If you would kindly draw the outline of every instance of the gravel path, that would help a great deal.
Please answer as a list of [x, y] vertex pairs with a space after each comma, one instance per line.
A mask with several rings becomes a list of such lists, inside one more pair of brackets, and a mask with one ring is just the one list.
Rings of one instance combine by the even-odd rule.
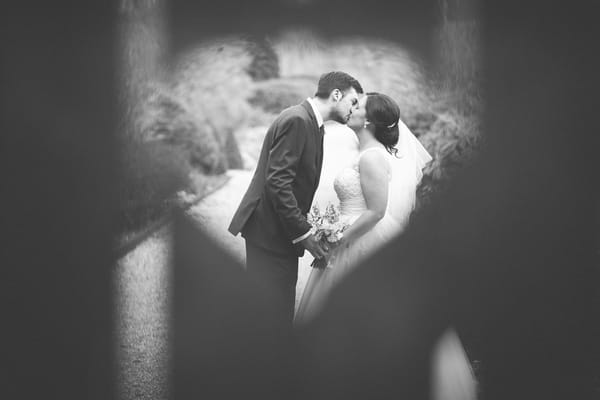
[[168, 311], [170, 304], [172, 261], [170, 249], [172, 244], [169, 224], [158, 231], [117, 262], [114, 273], [114, 280], [116, 300], [116, 354], [118, 365], [118, 398], [123, 400], [142, 399], [168, 399], [169, 347]]
[[240, 236], [235, 237], [228, 232], [227, 228], [236, 209], [249, 183], [253, 172], [244, 170], [230, 170], [226, 173], [229, 177], [229, 181], [220, 189], [208, 196], [198, 203], [190, 208], [188, 214], [197, 222], [199, 227], [213, 237], [220, 243], [237, 259], [241, 261], [245, 260], [245, 252], [244, 241]]
[[[147, 399], [157, 400], [169, 398], [168, 378], [170, 369], [169, 360], [169, 313], [171, 289], [172, 259], [171, 249], [172, 241], [170, 226], [166, 225], [117, 262], [114, 273], [114, 280], [116, 300], [117, 360], [119, 366], [118, 373], [118, 394], [120, 400]], [[235, 257], [243, 263], [245, 259], [244, 240], [239, 236], [235, 237], [227, 231], [227, 227], [252, 177], [252, 172], [245, 170], [230, 170], [228, 174], [230, 179], [222, 188], [205, 198], [189, 210], [188, 214], [198, 222], [199, 227], [215, 237]], [[309, 264], [313, 258], [309, 255], [301, 259], [297, 289], [297, 303], [305, 284], [310, 270]]]

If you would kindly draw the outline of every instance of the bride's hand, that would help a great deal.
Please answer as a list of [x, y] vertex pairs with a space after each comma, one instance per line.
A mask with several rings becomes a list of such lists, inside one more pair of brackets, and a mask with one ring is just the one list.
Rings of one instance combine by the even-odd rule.
[[332, 247], [337, 249], [338, 248], [348, 248], [350, 243], [349, 242], [347, 238], [348, 237], [342, 236], [342, 238], [341, 239], [334, 243]]
[[319, 259], [324, 258], [327, 254], [328, 250], [324, 248], [322, 244], [320, 239], [318, 239], [314, 234], [309, 236], [300, 242], [315, 258], [315, 259]]

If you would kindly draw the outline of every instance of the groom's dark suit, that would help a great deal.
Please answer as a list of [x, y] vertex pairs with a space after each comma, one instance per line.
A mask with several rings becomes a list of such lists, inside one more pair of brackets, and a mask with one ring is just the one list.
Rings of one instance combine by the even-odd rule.
[[292, 242], [307, 233], [311, 227], [305, 217], [309, 210], [320, 179], [323, 154], [323, 128], [318, 126], [317, 119], [309, 102], [305, 100], [302, 104], [287, 108], [278, 116], [269, 129], [265, 137], [255, 173], [248, 189], [229, 226], [229, 231], [235, 235], [241, 232], [246, 241], [247, 261], [248, 273], [255, 275], [265, 286], [266, 290], [274, 292], [273, 306], [284, 319], [291, 322], [293, 315], [298, 267], [298, 257], [303, 255], [304, 249], [301, 244]]

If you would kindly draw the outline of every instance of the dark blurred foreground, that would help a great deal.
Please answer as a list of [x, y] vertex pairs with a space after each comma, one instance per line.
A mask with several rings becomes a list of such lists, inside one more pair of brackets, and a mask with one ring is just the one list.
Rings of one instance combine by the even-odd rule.
[[[478, 161], [454, 181], [452, 188], [416, 217], [409, 231], [341, 285], [320, 319], [293, 338], [272, 329], [261, 295], [227, 256], [183, 219], [177, 220], [174, 311], [174, 394], [176, 398], [294, 398], [428, 398], [429, 351], [447, 325], [456, 326], [473, 358], [481, 360], [482, 399], [592, 399], [594, 377], [599, 375], [596, 319], [598, 314], [598, 213], [595, 141], [597, 67], [589, 53], [598, 32], [589, 6], [563, 8], [540, 2], [489, 3], [483, 6], [487, 145]], [[70, 2], [63, 8], [55, 3], [3, 13], [2, 169], [3, 179], [3, 316], [3, 373], [2, 398], [114, 398], [111, 334], [110, 250], [115, 181], [113, 135], [116, 123], [114, 75], [113, 71], [115, 4]], [[184, 44], [187, 37], [228, 27], [267, 29], [271, 21], [256, 19], [269, 6], [269, 15], [294, 11], [292, 2], [260, 2], [232, 10], [230, 2], [219, 2], [220, 9], [204, 8], [202, 16], [215, 24], [191, 24], [189, 2], [176, 1], [173, 9], [174, 45]], [[390, 8], [381, 2], [345, 2], [343, 20], [359, 21], [386, 34], [426, 31], [431, 25], [427, 5]], [[310, 8], [332, 16], [343, 3], [312, 1]], [[308, 23], [326, 23], [309, 12], [300, 16]], [[332, 35], [346, 31], [342, 22]], [[425, 38], [413, 45], [427, 47]], [[397, 24], [387, 24], [392, 13]]]

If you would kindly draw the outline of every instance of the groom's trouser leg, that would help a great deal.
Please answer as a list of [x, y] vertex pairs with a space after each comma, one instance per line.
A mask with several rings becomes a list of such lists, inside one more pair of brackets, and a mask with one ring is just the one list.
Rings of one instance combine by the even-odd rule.
[[269, 303], [269, 309], [274, 315], [276, 322], [284, 325], [284, 327], [291, 328], [293, 320], [294, 312], [297, 277], [298, 277], [298, 257], [294, 255], [283, 255], [272, 252], [253, 245], [246, 241], [246, 258], [247, 272], [259, 285], [266, 296]]

